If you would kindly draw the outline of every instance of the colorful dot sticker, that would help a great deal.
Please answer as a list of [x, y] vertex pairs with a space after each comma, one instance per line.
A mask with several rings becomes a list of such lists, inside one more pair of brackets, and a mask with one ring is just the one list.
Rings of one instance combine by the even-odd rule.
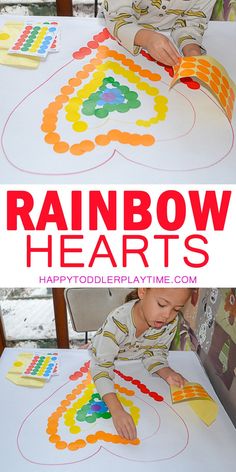
[[236, 87], [234, 83], [223, 66], [211, 56], [195, 56], [193, 57], [185, 57], [181, 59], [178, 65], [174, 67], [174, 76], [170, 86], [171, 88], [179, 79], [183, 78], [196, 77], [201, 82], [207, 86], [207, 87], [217, 99], [219, 103], [229, 120], [232, 120], [236, 91]]
[[9, 34], [4, 32], [0, 32], [0, 39], [1, 41], [5, 41], [5, 40], [9, 39], [10, 35]]
[[27, 366], [22, 375], [23, 376], [38, 378], [48, 380], [50, 379], [53, 373], [57, 363], [58, 359], [57, 355], [39, 355], [35, 354], [32, 359], [29, 365]]
[[45, 59], [53, 43], [58, 32], [58, 25], [37, 24], [27, 24], [22, 31], [14, 43], [9, 50], [8, 53], [15, 54], [21, 54], [25, 55], [39, 57]]

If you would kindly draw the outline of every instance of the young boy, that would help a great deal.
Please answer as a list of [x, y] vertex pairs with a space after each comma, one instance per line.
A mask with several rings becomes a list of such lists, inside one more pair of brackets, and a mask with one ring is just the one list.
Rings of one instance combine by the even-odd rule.
[[179, 312], [193, 293], [193, 289], [187, 288], [139, 288], [128, 296], [126, 303], [109, 314], [103, 325], [94, 336], [91, 343], [91, 373], [98, 392], [107, 405], [112, 416], [113, 422], [118, 434], [128, 439], [135, 439], [137, 434], [135, 425], [131, 416], [125, 410], [119, 401], [115, 392], [114, 383], [114, 363], [115, 359], [126, 360], [140, 359], [147, 370], [150, 374], [157, 374], [171, 385], [183, 386], [185, 382], [184, 377], [169, 367], [167, 359], [169, 347], [175, 335], [177, 327], [177, 316]]
[[104, 0], [102, 10], [106, 20], [107, 27], [111, 33], [123, 47], [133, 54], [138, 54], [141, 48], [146, 49], [149, 54], [155, 59], [167, 65], [173, 66], [178, 62], [179, 54], [171, 40], [160, 32], [170, 30], [172, 39], [182, 54], [186, 56], [200, 55], [206, 51], [202, 46], [202, 38], [210, 17], [216, 0], [110, 0]]

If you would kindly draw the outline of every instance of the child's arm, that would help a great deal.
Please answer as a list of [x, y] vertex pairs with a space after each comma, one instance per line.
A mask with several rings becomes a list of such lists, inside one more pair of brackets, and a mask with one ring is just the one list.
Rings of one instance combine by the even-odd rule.
[[100, 328], [92, 339], [91, 344], [91, 351], [92, 355], [91, 364], [91, 373], [93, 380], [100, 395], [102, 397], [106, 394], [111, 392], [115, 393], [114, 382], [114, 361], [118, 354], [120, 345], [126, 337], [125, 333], [118, 329], [113, 320], [113, 314], [108, 316], [108, 317], [102, 327]]
[[137, 436], [136, 427], [130, 414], [126, 412], [117, 397], [114, 385], [114, 361], [117, 356], [121, 342], [129, 335], [118, 328], [114, 321], [115, 317], [111, 314], [101, 329], [100, 329], [92, 340], [92, 346], [91, 350], [92, 354], [91, 365], [91, 373], [98, 392], [107, 405], [112, 417], [114, 425], [118, 433], [119, 434], [127, 439], [135, 439]]
[[103, 11], [106, 21], [106, 25], [112, 36], [114, 36], [122, 46], [128, 50], [132, 54], [138, 54], [141, 48], [137, 45], [135, 45], [134, 39], [136, 34], [142, 27], [138, 25], [137, 18], [137, 14], [133, 8], [133, 0], [105, 0], [103, 6]]
[[185, 56], [198, 55], [207, 52], [202, 45], [202, 38], [207, 27], [216, 0], [196, 0], [193, 6], [191, 6], [191, 9], [186, 9], [184, 14], [179, 17], [172, 28], [172, 34], [173, 39], [179, 48]]
[[150, 374], [156, 374], [158, 375], [171, 385], [183, 386], [186, 380], [182, 375], [174, 371], [168, 364], [168, 354], [170, 346], [173, 340], [177, 330], [178, 320], [178, 316], [174, 321], [168, 324], [164, 329], [162, 334], [158, 336], [157, 341], [153, 346], [148, 348], [144, 353], [143, 363], [146, 368]]

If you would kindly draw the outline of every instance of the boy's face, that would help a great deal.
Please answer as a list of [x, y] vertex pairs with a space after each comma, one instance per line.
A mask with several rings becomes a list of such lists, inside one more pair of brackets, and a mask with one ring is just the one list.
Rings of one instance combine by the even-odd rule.
[[139, 288], [138, 292], [140, 300], [140, 307], [141, 313], [143, 317], [149, 326], [158, 329], [162, 328], [165, 325], [174, 320], [178, 313], [183, 307], [187, 301], [191, 294], [191, 290], [187, 288], [175, 289], [177, 288], [149, 288], [151, 289], [143, 288]]

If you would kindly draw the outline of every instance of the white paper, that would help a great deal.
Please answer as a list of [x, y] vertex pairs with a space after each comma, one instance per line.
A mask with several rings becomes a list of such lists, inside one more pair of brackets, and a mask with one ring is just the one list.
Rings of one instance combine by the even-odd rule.
[[[15, 470], [22, 471], [37, 472], [53, 466], [53, 470], [65, 472], [72, 470], [91, 471], [95, 468], [101, 470], [109, 465], [117, 472], [122, 467], [131, 471], [141, 471], [147, 467], [151, 470], [162, 468], [166, 471], [180, 470], [186, 472], [190, 469], [197, 472], [200, 468], [210, 471], [221, 472], [223, 468], [231, 468], [234, 463], [235, 440], [236, 434], [232, 424], [216, 396], [195, 354], [191, 352], [170, 352], [170, 365], [191, 381], [199, 382], [219, 404], [219, 414], [214, 424], [208, 428], [185, 403], [172, 406], [168, 386], [162, 379], [148, 374], [137, 360], [130, 363], [120, 362], [115, 367], [123, 373], [129, 375], [145, 384], [150, 391], [154, 391], [165, 397], [163, 402], [156, 402], [146, 394], [142, 394], [131, 382], [124, 381], [117, 375], [116, 382], [135, 392], [135, 396], [128, 397], [140, 410], [141, 415], [138, 427], [138, 436], [141, 441], [139, 446], [115, 444], [100, 441], [94, 444], [87, 444], [85, 448], [74, 451], [56, 449], [53, 444], [49, 443], [45, 431], [48, 417], [59, 405], [60, 401], [80, 383], [79, 379], [75, 381], [69, 380], [69, 376], [80, 368], [88, 358], [87, 351], [59, 350], [61, 362], [60, 375], [51, 379], [42, 390], [18, 387], [4, 378], [12, 363], [17, 357], [18, 349], [6, 349], [0, 362], [1, 376], [1, 444], [5, 444], [0, 458], [4, 472]], [[85, 431], [81, 435], [92, 434], [99, 430], [115, 433], [111, 420], [97, 420], [97, 422], [84, 427]], [[76, 435], [72, 435], [61, 422], [57, 432], [69, 441], [79, 439]], [[228, 445], [222, 455], [222, 444]]]

